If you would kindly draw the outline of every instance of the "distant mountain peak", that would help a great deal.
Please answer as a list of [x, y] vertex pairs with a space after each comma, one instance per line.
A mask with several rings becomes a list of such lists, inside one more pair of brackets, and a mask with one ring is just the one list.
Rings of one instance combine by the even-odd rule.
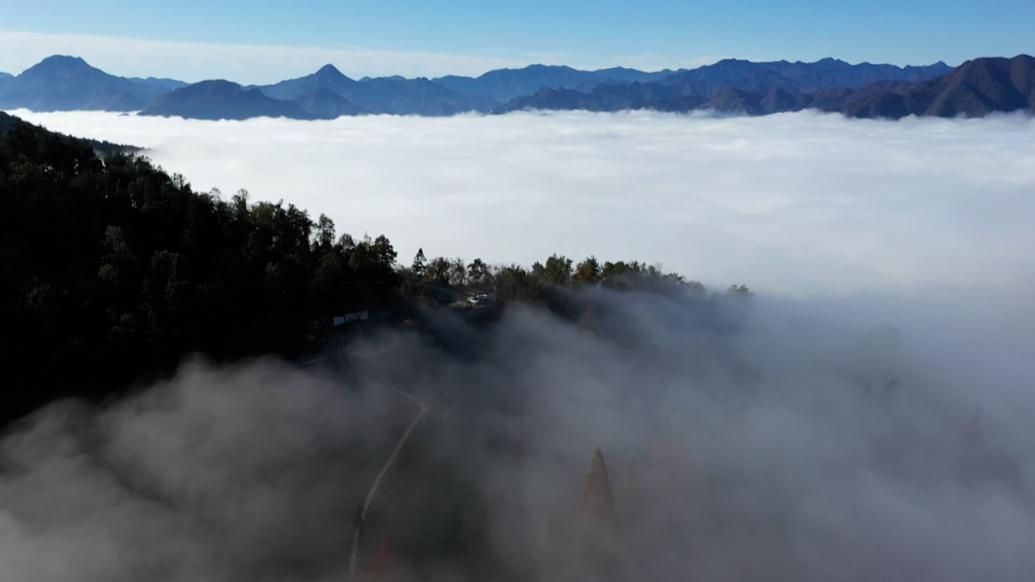
[[50, 74], [57, 73], [70, 73], [97, 70], [80, 57], [64, 55], [52, 55], [40, 61], [40, 62], [26, 70], [23, 74], [42, 73]]
[[203, 90], [216, 91], [231, 91], [235, 92], [243, 89], [243, 87], [237, 83], [223, 79], [208, 79], [192, 84], [190, 91], [199, 91]]
[[41, 60], [39, 64], [66, 64], [87, 65], [86, 61], [80, 57], [68, 55], [52, 55]]
[[348, 77], [332, 64], [326, 64], [316, 71], [315, 75], [320, 78], [346, 78]]
[[251, 117], [285, 117], [299, 119], [311, 119], [312, 116], [304, 112], [297, 102], [270, 98], [258, 89], [245, 87], [230, 81], [219, 79], [203, 81], [174, 90], [158, 97], [147, 107], [141, 111], [140, 115], [177, 116], [202, 119], [245, 119]]
[[35, 64], [16, 77], [4, 80], [0, 92], [0, 108], [24, 108], [40, 111], [90, 110], [130, 111], [140, 109], [157, 95], [167, 91], [170, 85], [176, 85], [176, 81], [139, 81], [111, 75], [100, 69], [92, 66], [80, 57], [65, 55], [52, 55]]

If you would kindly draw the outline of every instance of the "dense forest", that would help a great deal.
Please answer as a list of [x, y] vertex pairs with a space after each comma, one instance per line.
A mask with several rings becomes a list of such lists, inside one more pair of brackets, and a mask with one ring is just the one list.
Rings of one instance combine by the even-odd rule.
[[141, 380], [171, 371], [183, 358], [195, 353], [217, 360], [272, 353], [290, 358], [320, 348], [321, 332], [335, 315], [366, 310], [389, 322], [409, 320], [414, 312], [430, 305], [461, 304], [469, 293], [479, 293], [496, 308], [509, 300], [538, 301], [563, 310], [558, 288], [577, 286], [701, 287], [641, 262], [600, 262], [592, 257], [578, 263], [556, 255], [527, 269], [517, 266], [491, 266], [480, 260], [426, 258], [421, 250], [409, 266], [398, 266], [396, 250], [385, 236], [357, 238], [336, 234], [333, 222], [322, 214], [316, 219], [291, 204], [249, 201], [246, 191], [226, 198], [219, 192], [195, 192], [182, 176], [169, 175], [130, 148], [62, 136], [0, 113], [0, 191], [5, 209], [0, 218], [0, 316], [3, 320], [0, 345], [5, 374], [0, 421], [8, 421], [64, 395], [103, 400]]

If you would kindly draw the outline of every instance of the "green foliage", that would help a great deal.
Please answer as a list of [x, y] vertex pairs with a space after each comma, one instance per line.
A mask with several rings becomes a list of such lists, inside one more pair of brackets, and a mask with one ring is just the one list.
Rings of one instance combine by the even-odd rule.
[[469, 284], [476, 287], [485, 286], [491, 284], [492, 276], [489, 266], [479, 258], [475, 258], [471, 263], [467, 265], [467, 272]]
[[412, 272], [418, 277], [422, 277], [425, 275], [426, 265], [426, 259], [423, 248], [419, 248], [414, 258], [411, 268]]
[[[488, 305], [517, 301], [539, 303], [568, 314], [587, 329], [597, 327], [597, 312], [579, 307], [567, 289], [592, 287], [659, 292], [704, 288], [642, 262], [600, 262], [592, 256], [579, 263], [555, 254], [528, 269], [515, 265], [491, 267], [478, 257], [468, 264], [459, 258], [427, 258], [421, 248], [408, 269], [396, 267], [397, 253], [386, 236], [356, 240], [348, 234], [337, 236], [334, 222], [322, 214], [314, 222], [305, 211], [283, 202], [251, 202], [243, 189], [225, 201], [221, 192], [196, 193], [182, 176], [169, 176], [145, 159], [112, 150], [102, 161], [93, 142], [64, 137], [18, 121], [0, 127], [0, 194], [5, 206], [0, 218], [0, 360], [6, 381], [0, 391], [0, 421], [12, 419], [59, 396], [106, 397], [132, 382], [171, 370], [184, 357], [197, 353], [219, 360], [269, 353], [290, 356], [303, 350], [316, 322], [350, 311], [405, 309], [422, 305], [457, 304], [470, 312], [485, 313]], [[731, 287], [728, 295], [748, 298], [750, 291], [744, 285]], [[488, 295], [470, 301], [472, 292]]]
[[591, 256], [578, 264], [573, 275], [574, 282], [581, 285], [598, 285], [600, 282], [601, 272], [601, 268], [596, 258]]
[[536, 262], [528, 269], [518, 265], [489, 266], [479, 257], [465, 266], [463, 260], [440, 257], [428, 260], [421, 248], [411, 268], [404, 273], [407, 282], [404, 288], [413, 295], [424, 295], [427, 290], [454, 289], [454, 295], [435, 295], [456, 299], [455, 290], [490, 290], [498, 302], [519, 301], [556, 304], [559, 298], [556, 291], [571, 287], [601, 287], [618, 290], [637, 290], [668, 291], [680, 289], [705, 290], [702, 284], [692, 281], [688, 282], [679, 274], [665, 273], [657, 266], [635, 261], [606, 262], [602, 265], [592, 256], [573, 266], [573, 261], [565, 256], [553, 254], [543, 262]]
[[145, 374], [169, 369], [192, 352], [219, 359], [266, 353], [292, 354], [302, 349], [312, 321], [356, 309], [373, 309], [398, 302], [399, 278], [394, 267], [396, 251], [384, 236], [356, 243], [347, 234], [336, 241], [333, 221], [322, 215], [315, 223], [305, 211], [283, 202], [250, 204], [245, 191], [224, 202], [219, 192], [195, 193], [182, 177], [171, 177], [144, 159], [116, 152], [100, 160], [90, 143], [60, 136], [21, 122], [0, 133], [0, 191], [5, 209], [0, 215], [0, 345], [6, 376], [0, 397], [6, 419], [60, 395], [100, 396]]

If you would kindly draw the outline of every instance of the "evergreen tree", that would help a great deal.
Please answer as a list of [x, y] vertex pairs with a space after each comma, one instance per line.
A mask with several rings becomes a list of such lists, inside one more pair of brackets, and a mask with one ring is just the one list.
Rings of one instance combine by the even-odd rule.
[[418, 277], [423, 277], [426, 269], [426, 263], [427, 261], [423, 249], [419, 248], [414, 258], [411, 268], [412, 272]]

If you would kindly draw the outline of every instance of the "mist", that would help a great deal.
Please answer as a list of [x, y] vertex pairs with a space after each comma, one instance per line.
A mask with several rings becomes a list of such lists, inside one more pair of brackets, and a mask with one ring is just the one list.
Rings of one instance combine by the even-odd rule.
[[18, 111], [23, 118], [53, 130], [150, 148], [147, 154], [168, 171], [182, 174], [198, 189], [219, 188], [227, 197], [243, 187], [257, 200], [282, 200], [333, 218], [340, 231], [388, 235], [406, 263], [421, 246], [430, 255], [527, 264], [553, 254], [647, 260], [712, 285], [748, 283], [754, 288], [798, 296], [988, 292], [990, 286], [1014, 295], [1035, 285], [1035, 265], [1026, 249], [1035, 243], [1030, 224], [1035, 214], [1035, 119], [1006, 116], [974, 120], [910, 119], [899, 122], [853, 120], [808, 112], [760, 117], [712, 118], [642, 112], [599, 114], [583, 112], [437, 118], [371, 116], [312, 122], [271, 119], [216, 122], [83, 112], [42, 114]]
[[[365, 523], [359, 557], [360, 577], [375, 568], [383, 536], [393, 539], [390, 579], [485, 580], [624, 580], [697, 578], [727, 580], [1023, 580], [1035, 565], [1028, 546], [1035, 533], [1031, 418], [1031, 361], [976, 347], [961, 336], [932, 345], [906, 327], [878, 319], [863, 325], [792, 300], [712, 296], [694, 291], [664, 294], [588, 290], [573, 293], [584, 315], [572, 321], [540, 308], [514, 306], [491, 328], [472, 327], [444, 312], [435, 326], [472, 346], [473, 353], [458, 354], [423, 334], [385, 331], [353, 347], [345, 376], [265, 359], [217, 368], [199, 361], [186, 363], [176, 377], [123, 401], [96, 408], [70, 402], [57, 403], [20, 424], [4, 438], [0, 452], [0, 557], [9, 580], [345, 580], [355, 512], [378, 467], [420, 404], [429, 410], [389, 473]], [[606, 511], [587, 509], [586, 475], [597, 447], [606, 458], [614, 500]]]
[[[744, 298], [689, 289], [665, 292], [566, 290], [570, 314], [511, 304], [493, 326], [472, 325], [443, 309], [422, 333], [381, 329], [336, 355], [337, 365], [304, 369], [273, 358], [217, 366], [195, 359], [174, 376], [107, 405], [58, 402], [11, 428], [0, 443], [0, 558], [6, 579], [44, 581], [315, 581], [375, 578], [388, 562], [392, 580], [466, 580], [1026, 580], [1035, 568], [1035, 464], [1030, 419], [1035, 411], [1035, 320], [1031, 224], [1035, 214], [1035, 121], [1019, 117], [955, 120], [856, 121], [809, 113], [742, 118], [570, 113], [436, 119], [367, 117], [321, 122], [203, 122], [90, 113], [18, 114], [56, 131], [150, 147], [148, 156], [201, 188], [248, 189], [253, 199], [281, 199], [332, 217], [341, 231], [389, 235], [404, 260], [414, 252], [528, 264], [554, 254], [654, 261], [717, 289], [746, 281], [757, 294]], [[358, 578], [347, 572], [358, 507], [402, 432], [419, 419], [362, 525]], [[607, 467], [607, 496], [593, 458], [598, 448]]]

